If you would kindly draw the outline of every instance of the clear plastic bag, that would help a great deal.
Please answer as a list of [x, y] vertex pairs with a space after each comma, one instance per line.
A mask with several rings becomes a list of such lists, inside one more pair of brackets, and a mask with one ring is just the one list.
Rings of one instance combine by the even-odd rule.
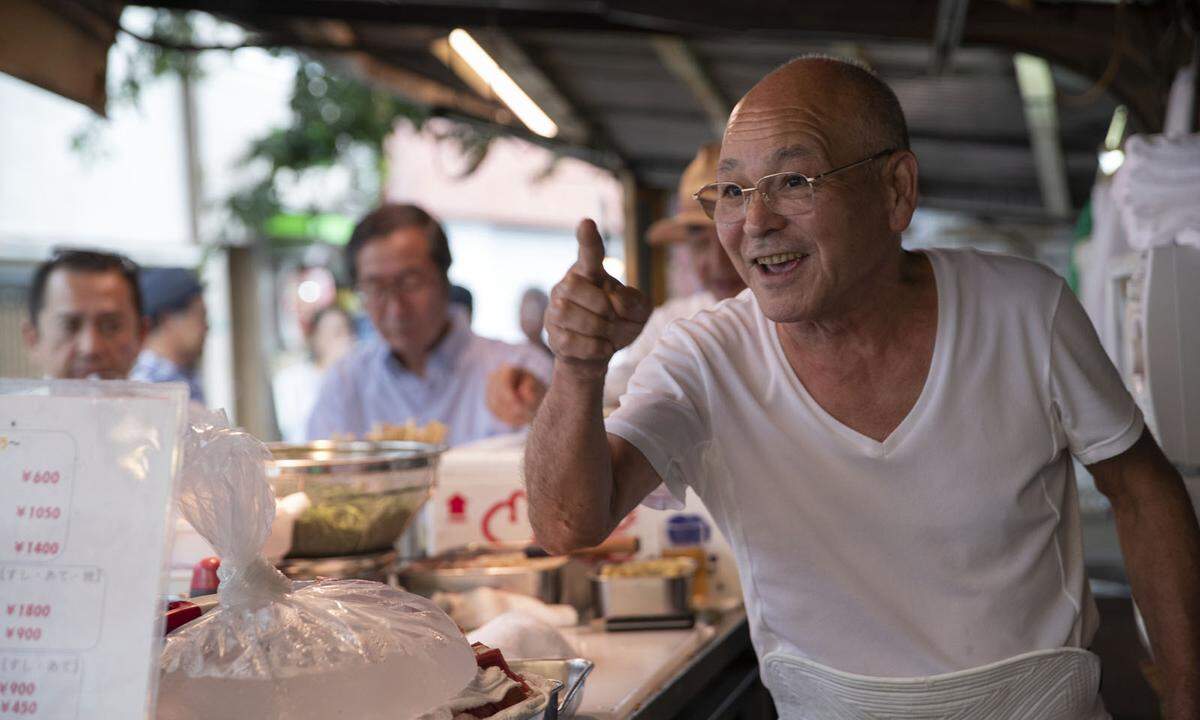
[[193, 416], [186, 444], [180, 503], [184, 516], [213, 546], [221, 558], [220, 607], [169, 635], [164, 648], [157, 717], [161, 720], [240, 718], [297, 720], [340, 717], [402, 720], [420, 715], [459, 693], [476, 675], [474, 653], [454, 623], [430, 601], [380, 583], [357, 581], [290, 582], [260, 555], [275, 511], [275, 500], [264, 474], [269, 451], [251, 435], [229, 428], [222, 415]]

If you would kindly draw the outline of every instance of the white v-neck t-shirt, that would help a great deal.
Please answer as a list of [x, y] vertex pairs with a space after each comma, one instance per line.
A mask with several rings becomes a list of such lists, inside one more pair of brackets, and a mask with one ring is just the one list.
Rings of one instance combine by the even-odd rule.
[[847, 672], [886, 677], [923, 676], [968, 669], [1040, 649], [1089, 646], [1099, 620], [1084, 572], [1078, 504], [1071, 455], [1088, 465], [1122, 453], [1139, 438], [1144, 422], [1075, 296], [1055, 273], [1031, 261], [968, 250], [930, 250], [938, 295], [938, 322], [933, 356], [924, 388], [909, 415], [880, 443], [839, 423], [813, 400], [785, 359], [774, 323], [763, 315], [750, 290], [670, 327], [652, 354], [640, 364], [606, 430], [636, 445], [678, 500], [692, 486], [734, 547], [743, 583], [752, 636], [759, 658], [775, 651], [792, 654]]

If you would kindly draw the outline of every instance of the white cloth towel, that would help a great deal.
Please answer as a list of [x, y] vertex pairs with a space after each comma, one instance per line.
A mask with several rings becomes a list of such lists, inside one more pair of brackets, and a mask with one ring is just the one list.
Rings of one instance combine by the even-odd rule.
[[1200, 133], [1174, 137], [1133, 135], [1127, 141], [1125, 147], [1126, 159], [1114, 178], [1113, 193], [1129, 243], [1136, 251], [1176, 243], [1200, 248]]

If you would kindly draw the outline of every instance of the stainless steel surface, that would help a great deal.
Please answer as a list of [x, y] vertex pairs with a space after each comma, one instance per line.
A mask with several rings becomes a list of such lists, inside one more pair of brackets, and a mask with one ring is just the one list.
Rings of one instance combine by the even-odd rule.
[[553, 680], [547, 680], [547, 690], [548, 698], [546, 706], [540, 715], [540, 718], [531, 718], [531, 720], [557, 720], [561, 717], [559, 711], [559, 705], [560, 699], [563, 689], [563, 683]]
[[[740, 666], [739, 658], [749, 660], [753, 655], [746, 613], [740, 607], [722, 615], [715, 624], [698, 626], [698, 631], [704, 633], [701, 645], [672, 665], [659, 681], [651, 685], [648, 693], [640, 694], [620, 711], [606, 715], [606, 720], [646, 720], [650, 718], [670, 718], [683, 717], [682, 712], [697, 696], [707, 695], [714, 698], [712, 691], [723, 683], [709, 680], [707, 684], [701, 678], [717, 678], [722, 681], [728, 678], [732, 668]], [[709, 708], [720, 706], [729, 696], [722, 694]], [[592, 682], [597, 686], [602, 680], [597, 676]], [[760, 714], [751, 714], [749, 718], [759, 718]]]
[[273, 456], [271, 465], [281, 473], [293, 475], [304, 474], [316, 474], [320, 475], [418, 469], [436, 465], [437, 460], [446, 447], [410, 441], [380, 441], [376, 442], [358, 441], [347, 442], [325, 441], [316, 441], [304, 444], [273, 443], [267, 444]]
[[619, 617], [641, 617], [663, 615], [672, 616], [690, 613], [690, 600], [692, 592], [692, 575], [679, 577], [606, 577], [592, 576], [591, 581], [593, 607], [598, 617], [610, 618]]
[[602, 627], [608, 632], [635, 632], [651, 630], [683, 630], [693, 628], [696, 623], [696, 616], [691, 613], [683, 615], [663, 615], [612, 617], [604, 618]]
[[568, 561], [566, 557], [527, 558], [517, 564], [480, 567], [445, 567], [441, 564], [447, 560], [446, 555], [433, 558], [415, 561], [401, 567], [398, 573], [399, 583], [411, 592], [428, 597], [432, 596], [434, 592], [465, 592], [481, 587], [488, 587], [505, 590], [537, 598], [548, 603], [559, 603], [562, 596], [562, 570]]
[[[509, 667], [518, 674], [530, 673], [538, 676], [557, 681], [563, 685], [556, 704], [557, 717], [564, 720], [573, 717], [582, 703], [587, 678], [594, 668], [594, 663], [581, 657], [571, 659], [529, 659], [508, 661]], [[546, 718], [550, 720], [552, 716], [547, 713]]]
[[442, 447], [417, 442], [335, 442], [323, 441], [303, 445], [271, 444], [272, 458], [267, 464], [267, 474], [277, 498], [304, 491], [313, 505], [296, 519], [290, 558], [318, 558], [357, 555], [389, 551], [431, 495]]

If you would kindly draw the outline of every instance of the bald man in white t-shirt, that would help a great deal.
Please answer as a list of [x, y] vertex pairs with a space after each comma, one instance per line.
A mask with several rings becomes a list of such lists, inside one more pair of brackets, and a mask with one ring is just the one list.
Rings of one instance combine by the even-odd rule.
[[1037, 263], [971, 251], [904, 252], [899, 241], [917, 204], [918, 169], [899, 104], [891, 90], [866, 69], [815, 56], [796, 60], [762, 79], [733, 110], [723, 141], [717, 182], [695, 191], [749, 290], [670, 329], [634, 374], [620, 408], [604, 423], [600, 404], [607, 360], [635, 337], [649, 311], [644, 297], [603, 274], [603, 246], [590, 220], [579, 225], [580, 258], [554, 290], [546, 324], [556, 360], [551, 387], [533, 423], [525, 459], [531, 519], [540, 543], [554, 551], [596, 545], [661, 483], [678, 500], [690, 485], [702, 499], [735, 549], [764, 682], [783, 718], [930, 718], [1100, 720], [1109, 717], [1098, 695], [1099, 659], [1087, 650], [1098, 623], [1084, 570], [1072, 456], [1087, 466], [1113, 507], [1134, 593], [1146, 617], [1170, 718], [1200, 718], [1200, 531], [1179, 475], [1160, 452], [1070, 289]]

